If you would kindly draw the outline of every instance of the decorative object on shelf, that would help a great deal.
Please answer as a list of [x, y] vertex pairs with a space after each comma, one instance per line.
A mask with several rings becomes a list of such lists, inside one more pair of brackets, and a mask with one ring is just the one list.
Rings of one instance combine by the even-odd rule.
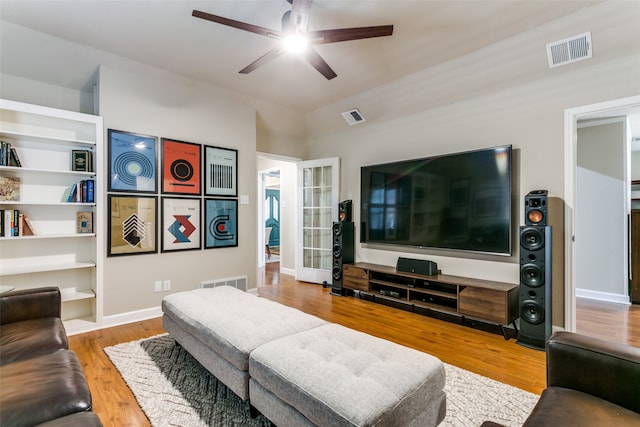
[[157, 217], [157, 196], [108, 195], [108, 256], [131, 255], [157, 253], [156, 231]]
[[93, 212], [89, 211], [84, 212], [77, 212], [77, 233], [93, 233]]
[[204, 187], [206, 196], [224, 196], [237, 197], [237, 179], [238, 151], [234, 149], [220, 148], [219, 147], [205, 146], [204, 161]]
[[157, 193], [157, 141], [156, 137], [109, 129], [108, 134], [108, 174], [109, 178], [108, 185], [108, 191], [124, 192]]
[[0, 201], [20, 201], [20, 189], [21, 179], [17, 177], [4, 176], [0, 176]]
[[201, 146], [198, 144], [162, 138], [162, 193], [171, 194], [201, 195], [201, 181], [200, 177], [201, 163]]
[[201, 249], [201, 200], [198, 198], [176, 198], [162, 197], [162, 246], [161, 251], [165, 252], [181, 250]]
[[238, 246], [238, 236], [237, 225], [238, 219], [237, 204], [237, 200], [227, 199], [205, 199], [205, 222], [204, 226], [205, 230], [205, 249]]
[[71, 165], [72, 167], [72, 171], [85, 172], [93, 172], [93, 155], [92, 151], [88, 150], [72, 150], [72, 160]]

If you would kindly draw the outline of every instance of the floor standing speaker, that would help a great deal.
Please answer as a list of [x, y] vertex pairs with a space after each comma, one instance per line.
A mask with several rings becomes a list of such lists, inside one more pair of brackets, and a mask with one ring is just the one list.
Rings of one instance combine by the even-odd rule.
[[333, 248], [332, 252], [333, 262], [331, 295], [344, 295], [343, 282], [343, 264], [353, 263], [355, 259], [355, 244], [354, 235], [355, 231], [354, 222], [334, 222], [332, 227], [333, 235]]
[[550, 226], [530, 225], [520, 226], [520, 285], [519, 289], [520, 327], [518, 338], [518, 344], [537, 349], [544, 350], [546, 342], [552, 332], [552, 276], [551, 272], [552, 260], [552, 238]]

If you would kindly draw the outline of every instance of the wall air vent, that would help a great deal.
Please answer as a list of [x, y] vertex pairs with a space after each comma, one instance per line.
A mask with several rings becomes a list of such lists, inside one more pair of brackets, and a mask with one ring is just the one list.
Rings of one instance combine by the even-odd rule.
[[349, 110], [341, 113], [344, 118], [350, 126], [360, 123], [364, 122], [365, 120], [360, 111], [356, 108], [353, 109]]
[[553, 42], [546, 44], [549, 67], [552, 68], [590, 58], [592, 57], [592, 52], [591, 33], [587, 32], [582, 34], [558, 41]]
[[246, 291], [247, 285], [248, 276], [242, 276], [238, 277], [232, 278], [217, 279], [205, 281], [200, 282], [200, 288], [212, 288], [225, 285], [234, 287], [241, 290]]

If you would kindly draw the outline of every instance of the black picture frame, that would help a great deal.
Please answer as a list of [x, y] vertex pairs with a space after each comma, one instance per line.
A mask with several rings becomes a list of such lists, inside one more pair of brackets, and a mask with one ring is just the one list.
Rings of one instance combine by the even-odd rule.
[[161, 252], [169, 252], [187, 250], [196, 250], [201, 249], [202, 234], [201, 226], [202, 222], [201, 217], [201, 198], [173, 197], [162, 197], [162, 212], [161, 227], [162, 231]]
[[183, 141], [167, 138], [162, 138], [162, 173], [161, 186], [163, 194], [170, 194], [196, 196], [201, 196], [201, 184], [202, 150], [200, 144]]
[[237, 197], [238, 193], [237, 185], [238, 177], [238, 150], [234, 149], [211, 146], [204, 145], [204, 149], [202, 174], [203, 180], [204, 195], [207, 196]]
[[203, 228], [205, 249], [232, 247], [238, 247], [238, 199], [208, 198], [204, 200], [204, 223]]
[[157, 169], [158, 157], [158, 137], [111, 129], [108, 129], [108, 192], [157, 193], [158, 177]]
[[142, 196], [130, 195], [108, 194], [108, 222], [107, 253], [108, 257], [157, 253], [158, 196]]

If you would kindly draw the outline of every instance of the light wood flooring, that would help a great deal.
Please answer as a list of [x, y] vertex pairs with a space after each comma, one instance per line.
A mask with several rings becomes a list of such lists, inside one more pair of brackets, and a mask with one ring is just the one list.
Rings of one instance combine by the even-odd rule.
[[[337, 323], [432, 354], [445, 362], [534, 393], [541, 393], [545, 386], [545, 352], [522, 347], [513, 340], [506, 340], [501, 336], [395, 309], [355, 298], [331, 296], [329, 290], [316, 285], [295, 281], [293, 277], [279, 273], [279, 263], [269, 263], [259, 274], [259, 294], [263, 297], [297, 308], [331, 322]], [[161, 318], [157, 318], [69, 337], [70, 346], [77, 354], [83, 366], [93, 397], [94, 410], [106, 426], [149, 426], [148, 421], [127, 386], [102, 349], [117, 344], [164, 333]], [[640, 346], [640, 308], [636, 306], [622, 310], [620, 306], [600, 305], [578, 301], [578, 322], [583, 332]]]

